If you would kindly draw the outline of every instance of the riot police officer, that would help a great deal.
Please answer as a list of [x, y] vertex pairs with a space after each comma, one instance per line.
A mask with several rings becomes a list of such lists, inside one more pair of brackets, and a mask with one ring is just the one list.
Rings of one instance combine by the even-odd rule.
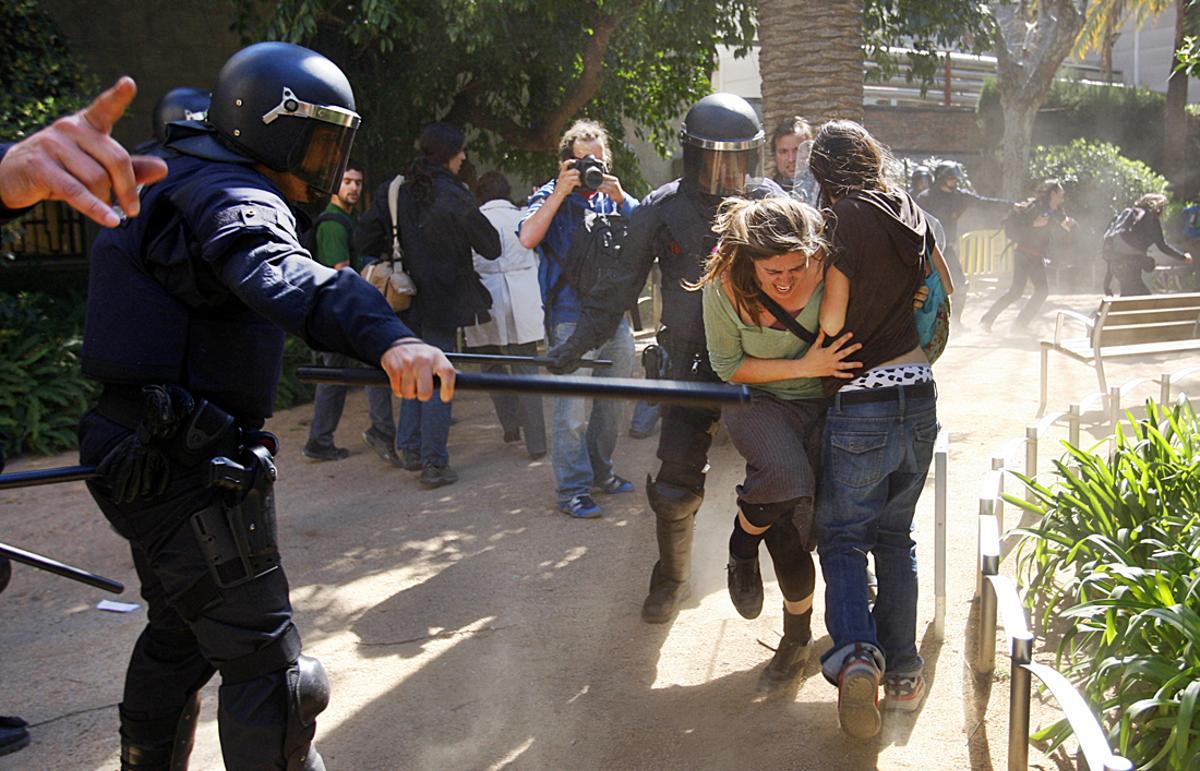
[[185, 768], [197, 718], [198, 691], [216, 670], [221, 674], [218, 724], [227, 768], [324, 769], [313, 743], [316, 716], [328, 703], [328, 683], [320, 663], [301, 654], [275, 534], [273, 437], [260, 430], [272, 407], [286, 330], [318, 349], [343, 353], [385, 368], [398, 395], [425, 400], [431, 397], [434, 373], [441, 378], [443, 400], [453, 396], [453, 369], [442, 353], [412, 336], [377, 291], [350, 270], [335, 271], [314, 262], [298, 243], [295, 204], [320, 205], [340, 181], [359, 122], [349, 81], [331, 61], [308, 49], [285, 43], [257, 43], [233, 55], [218, 75], [207, 120], [175, 122], [167, 129], [168, 177], [142, 190], [142, 215], [97, 238], [91, 265], [82, 370], [104, 386], [98, 405], [80, 422], [80, 461], [99, 465], [103, 477], [88, 487], [108, 520], [130, 543], [149, 618], [131, 656], [120, 712], [122, 769]]
[[[718, 92], [699, 101], [688, 111], [682, 128], [683, 176], [651, 193], [631, 218], [629, 234], [621, 252], [622, 265], [595, 294], [583, 300], [584, 311], [572, 337], [549, 352], [555, 371], [570, 371], [584, 354], [611, 336], [625, 308], [631, 305], [657, 259], [662, 275], [662, 324], [671, 331], [667, 343], [670, 379], [720, 383], [708, 362], [700, 293], [685, 290], [684, 284], [696, 282], [717, 239], [712, 230], [717, 208], [727, 195], [785, 195], [778, 185], [768, 180], [754, 180], [765, 133], [751, 105], [736, 95]], [[661, 465], [656, 479], [646, 481], [649, 504], [655, 514], [659, 559], [652, 571], [649, 591], [643, 605], [642, 619], [650, 624], [670, 621], [689, 592], [693, 519], [703, 500], [707, 454], [720, 410], [672, 405], [665, 408], [658, 452]]]
[[153, 138], [135, 148], [135, 152], [156, 155], [163, 158], [166, 154], [164, 147], [167, 140], [166, 132], [169, 124], [178, 121], [203, 121], [206, 117], [210, 102], [210, 93], [199, 88], [179, 87], [168, 91], [161, 96], [154, 108], [151, 121]]

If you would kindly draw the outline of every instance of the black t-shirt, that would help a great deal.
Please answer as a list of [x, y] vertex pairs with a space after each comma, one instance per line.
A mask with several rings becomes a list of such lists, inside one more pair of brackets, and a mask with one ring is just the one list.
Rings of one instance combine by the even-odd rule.
[[[834, 217], [830, 218], [832, 251], [831, 266], [839, 269], [850, 281], [850, 294], [844, 330], [854, 333], [852, 341], [864, 345], [852, 358], [863, 363], [862, 373], [910, 351], [919, 345], [912, 304], [914, 295], [921, 281], [921, 262], [926, 238], [934, 237], [921, 210], [906, 193], [862, 192], [840, 199], [833, 207]], [[826, 394], [835, 393], [846, 380], [830, 377], [825, 379]]]

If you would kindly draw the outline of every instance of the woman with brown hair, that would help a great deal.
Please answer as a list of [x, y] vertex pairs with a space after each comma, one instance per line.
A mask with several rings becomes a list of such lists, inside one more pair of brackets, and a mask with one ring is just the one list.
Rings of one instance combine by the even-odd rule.
[[[937, 431], [936, 392], [928, 359], [921, 348], [913, 312], [913, 294], [935, 266], [949, 295], [953, 287], [924, 215], [908, 194], [886, 176], [891, 154], [858, 123], [834, 120], [820, 127], [809, 162], [829, 209], [826, 237], [830, 245], [820, 317], [821, 330], [833, 334], [854, 333], [863, 367], [852, 380], [825, 378], [825, 394], [832, 396], [821, 441], [822, 469], [816, 508], [818, 549], [826, 588], [826, 626], [834, 645], [822, 657], [823, 674], [839, 688], [838, 715], [844, 732], [863, 739], [878, 734], [881, 724], [878, 695], [881, 678], [885, 689], [884, 709], [916, 710], [924, 694], [923, 662], [916, 648], [917, 565], [911, 532], [914, 512], [930, 465]], [[868, 601], [866, 553], [873, 553], [879, 588], [873, 609]]]
[[730, 539], [728, 586], [732, 601], [742, 616], [755, 619], [762, 610], [763, 590], [758, 561], [759, 543], [766, 542], [784, 600], [784, 636], [759, 682], [760, 690], [771, 690], [792, 681], [807, 660], [812, 640], [810, 628], [815, 571], [810, 549], [820, 423], [828, 403], [822, 392], [821, 377], [847, 378], [859, 364], [845, 359], [857, 349], [845, 334], [830, 348], [817, 328], [822, 289], [822, 219], [814, 208], [790, 198], [754, 200], [731, 199], [722, 206], [713, 231], [720, 239], [697, 286], [702, 289], [704, 322], [710, 363], [720, 379], [751, 385], [752, 402], [747, 408], [726, 411], [723, 417], [733, 442], [746, 461], [746, 480], [737, 488], [738, 506]]

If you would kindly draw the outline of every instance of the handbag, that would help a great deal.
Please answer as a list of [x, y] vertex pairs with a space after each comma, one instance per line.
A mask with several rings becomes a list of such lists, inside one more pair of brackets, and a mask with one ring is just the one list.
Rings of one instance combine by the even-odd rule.
[[923, 285], [929, 292], [922, 306], [913, 311], [920, 345], [931, 365], [941, 355], [948, 341], [951, 315], [950, 310], [950, 299], [947, 294], [939, 273], [933, 263], [932, 254], [932, 239], [928, 239], [921, 262], [923, 273]]
[[411, 305], [413, 297], [417, 294], [417, 289], [409, 274], [404, 269], [403, 260], [404, 254], [398, 235], [397, 216], [399, 189], [404, 180], [403, 175], [397, 175], [390, 184], [388, 190], [388, 200], [393, 232], [392, 252], [389, 258], [379, 260], [364, 267], [360, 275], [382, 293], [393, 311], [398, 312], [408, 309]]

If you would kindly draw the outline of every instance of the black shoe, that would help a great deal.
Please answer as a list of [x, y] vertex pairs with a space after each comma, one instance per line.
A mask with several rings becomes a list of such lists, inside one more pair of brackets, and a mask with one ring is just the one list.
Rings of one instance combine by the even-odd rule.
[[29, 744], [31, 739], [26, 721], [18, 717], [8, 717], [0, 716], [0, 756], [16, 752]]
[[302, 451], [304, 457], [313, 462], [338, 461], [349, 457], [350, 453], [347, 449], [334, 446], [326, 447], [315, 447], [307, 444]]
[[746, 559], [739, 558], [731, 553], [727, 567], [727, 585], [730, 599], [741, 616], [748, 619], [757, 618], [761, 612], [764, 598], [762, 579], [757, 556]]
[[648, 431], [644, 431], [631, 428], [628, 432], [628, 437], [635, 439], [645, 439], [650, 437], [654, 430]]
[[790, 682], [801, 672], [809, 658], [813, 647], [811, 639], [802, 641], [784, 636], [781, 640], [771, 660], [761, 674], [758, 685], [758, 692], [768, 692], [776, 690]]
[[440, 466], [429, 464], [424, 467], [420, 476], [419, 480], [421, 484], [429, 488], [436, 488], [454, 483], [458, 481], [458, 475], [448, 465]]
[[382, 460], [393, 466], [402, 466], [404, 464], [396, 453], [391, 441], [378, 435], [370, 430], [362, 432], [362, 441], [377, 454]]
[[505, 430], [503, 434], [503, 439], [504, 443], [515, 443], [521, 441], [521, 434], [519, 429], [513, 429], [511, 430]]
[[686, 581], [674, 581], [664, 577], [659, 563], [656, 563], [653, 570], [649, 592], [643, 603], [642, 616], [643, 621], [647, 623], [665, 623], [671, 620], [677, 613], [681, 604], [690, 595], [690, 583]]
[[424, 469], [424, 465], [419, 456], [406, 453], [404, 453], [402, 465], [405, 470], [410, 471], [421, 471]]

